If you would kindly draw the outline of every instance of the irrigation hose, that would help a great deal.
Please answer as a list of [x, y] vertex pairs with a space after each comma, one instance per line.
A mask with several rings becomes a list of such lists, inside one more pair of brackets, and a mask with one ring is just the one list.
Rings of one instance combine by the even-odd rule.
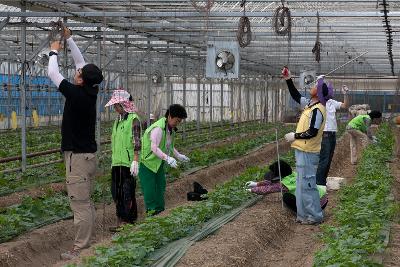
[[281, 35], [288, 35], [289, 38], [291, 38], [291, 28], [292, 26], [291, 13], [288, 7], [280, 6], [275, 10], [273, 18], [273, 26], [276, 34]]

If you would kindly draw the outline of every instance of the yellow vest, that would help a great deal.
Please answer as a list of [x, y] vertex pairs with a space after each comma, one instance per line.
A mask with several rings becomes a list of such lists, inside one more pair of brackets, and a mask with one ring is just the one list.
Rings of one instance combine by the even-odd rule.
[[291, 147], [297, 149], [301, 151], [312, 153], [319, 153], [321, 148], [321, 144], [323, 132], [324, 127], [326, 119], [326, 111], [325, 107], [320, 103], [316, 104], [311, 106], [312, 107], [306, 106], [302, 113], [296, 129], [296, 133], [304, 132], [309, 129], [310, 121], [312, 114], [313, 110], [317, 108], [321, 111], [323, 118], [322, 124], [321, 125], [316, 136], [310, 139], [297, 139], [291, 143]]

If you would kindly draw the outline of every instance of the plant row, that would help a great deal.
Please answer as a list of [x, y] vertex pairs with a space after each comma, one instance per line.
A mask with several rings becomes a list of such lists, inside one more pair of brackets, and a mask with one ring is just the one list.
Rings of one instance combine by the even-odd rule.
[[[222, 147], [203, 151], [203, 156], [197, 158], [193, 157], [190, 166], [182, 165], [178, 171], [170, 168], [168, 174], [170, 178], [169, 181], [173, 180], [178, 178], [182, 170], [210, 164], [218, 160], [232, 158], [239, 156], [256, 147], [270, 141], [274, 140], [274, 135], [266, 134], [257, 138], [248, 140], [243, 140], [238, 143], [232, 144], [228, 144]], [[20, 234], [28, 230], [44, 224], [49, 221], [46, 216], [36, 216], [36, 213], [32, 213], [24, 208], [18, 208], [26, 205], [23, 203], [14, 207], [4, 209], [0, 216], [0, 239], [9, 238]], [[60, 219], [71, 213], [70, 212], [67, 199], [65, 199], [65, 208], [64, 213], [58, 213], [60, 210], [58, 199], [64, 199], [64, 193], [60, 193], [55, 195], [49, 194], [34, 200], [34, 204], [29, 206], [37, 211], [51, 214], [56, 213], [60, 215]], [[109, 186], [111, 178], [108, 174], [98, 178], [95, 187], [95, 191], [93, 197], [96, 202], [109, 202], [111, 198]], [[16, 224], [8, 223], [14, 219], [19, 222]], [[281, 128], [280, 133], [280, 137], [286, 132]]]
[[382, 124], [377, 133], [378, 143], [369, 145], [363, 152], [361, 159], [357, 168], [357, 173], [352, 184], [347, 186], [340, 190], [338, 195], [339, 203], [334, 213], [335, 222], [335, 226], [324, 226], [322, 238], [325, 246], [322, 250], [316, 253], [314, 261], [314, 266], [377, 266], [370, 256], [383, 251], [385, 235], [383, 233], [384, 229], [388, 224], [396, 210], [396, 206], [389, 196], [392, 188], [393, 180], [387, 160], [391, 159], [394, 140], [392, 132], [388, 124]]
[[[0, 196], [22, 190], [34, 186], [40, 186], [49, 183], [62, 181], [65, 172], [63, 163], [56, 163], [58, 164], [49, 165], [35, 168], [31, 168], [22, 173], [16, 172], [0, 175]], [[195, 140], [191, 140], [191, 143], [177, 140], [177, 147], [180, 149], [187, 150], [184, 148], [195, 145], [199, 146], [204, 145], [204, 142], [211, 140], [217, 141], [231, 136], [235, 136], [239, 134], [245, 134], [256, 131], [263, 131], [272, 127], [273, 127], [273, 124], [260, 124], [250, 124], [246, 127], [241, 128], [236, 131], [230, 131], [220, 132], [215, 134], [212, 132], [208, 134], [208, 139], [199, 141]], [[110, 153], [100, 156], [100, 169], [104, 171], [108, 170], [111, 163], [111, 157]], [[48, 162], [48, 161], [60, 159], [60, 154], [53, 154], [43, 157], [39, 157]], [[40, 163], [41, 161], [35, 158], [29, 160], [33, 163]], [[103, 150], [110, 149], [110, 145], [103, 145]], [[8, 168], [15, 167], [19, 167], [17, 166], [11, 166]], [[13, 164], [19, 163], [18, 161]]]

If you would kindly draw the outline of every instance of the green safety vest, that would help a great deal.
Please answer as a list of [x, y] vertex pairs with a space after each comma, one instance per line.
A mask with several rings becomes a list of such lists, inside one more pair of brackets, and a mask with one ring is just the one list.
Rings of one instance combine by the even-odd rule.
[[367, 131], [367, 125], [366, 125], [364, 120], [366, 119], [370, 120], [370, 116], [368, 115], [358, 115], [349, 122], [348, 125], [349, 126], [353, 129], [359, 130], [364, 133], [368, 132]]
[[157, 121], [147, 128], [142, 138], [142, 148], [140, 161], [143, 164], [154, 173], [157, 173], [163, 161], [153, 153], [151, 149], [151, 142], [150, 138], [151, 132], [154, 128], [158, 127], [162, 129], [163, 134], [160, 142], [159, 147], [161, 151], [168, 155], [172, 152], [174, 147], [175, 133], [173, 130], [172, 134], [170, 147], [167, 152], [166, 141], [167, 130], [166, 128], [167, 123], [167, 119], [164, 117]]
[[140, 123], [139, 116], [135, 113], [129, 113], [126, 119], [119, 121], [118, 119], [114, 122], [113, 126], [111, 139], [112, 151], [112, 166], [121, 166], [130, 167], [133, 160], [134, 153], [133, 138], [132, 128], [133, 120], [138, 119]]
[[[288, 189], [290, 194], [295, 195], [296, 187], [296, 178], [297, 174], [298, 173], [294, 172], [292, 174], [287, 176], [282, 179], [282, 184], [284, 184]], [[326, 186], [317, 185], [317, 190], [318, 188], [320, 198], [322, 198], [326, 193]]]

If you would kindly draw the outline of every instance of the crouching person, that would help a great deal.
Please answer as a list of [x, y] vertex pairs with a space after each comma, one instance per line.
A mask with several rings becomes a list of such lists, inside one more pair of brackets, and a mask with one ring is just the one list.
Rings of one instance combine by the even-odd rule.
[[[279, 161], [281, 172], [281, 182], [279, 176], [278, 162], [274, 162], [273, 164], [269, 166], [269, 172], [266, 173], [263, 181], [258, 182], [250, 181], [246, 183], [247, 191], [257, 194], [264, 195], [283, 191], [283, 201], [292, 211], [297, 212], [295, 191], [296, 193], [296, 179], [297, 173], [293, 172], [289, 164], [282, 160]], [[328, 200], [326, 192], [326, 186], [317, 185], [318, 193], [319, 193], [321, 209], [323, 209], [327, 206]], [[299, 222], [305, 224], [310, 224], [305, 222]]]

